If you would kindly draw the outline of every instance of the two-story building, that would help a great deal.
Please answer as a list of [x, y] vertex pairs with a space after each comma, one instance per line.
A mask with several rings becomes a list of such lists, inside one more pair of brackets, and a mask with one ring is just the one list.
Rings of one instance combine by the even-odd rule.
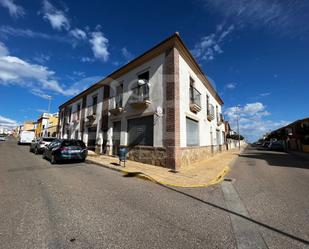
[[89, 148], [99, 153], [110, 155], [117, 154], [119, 147], [127, 147], [129, 152], [129, 158], [133, 160], [176, 169], [206, 158], [216, 152], [224, 149], [225, 128], [221, 112], [222, 100], [181, 39], [177, 32], [171, 36], [103, 79], [60, 106], [59, 131], [59, 138], [74, 138], [83, 140]]

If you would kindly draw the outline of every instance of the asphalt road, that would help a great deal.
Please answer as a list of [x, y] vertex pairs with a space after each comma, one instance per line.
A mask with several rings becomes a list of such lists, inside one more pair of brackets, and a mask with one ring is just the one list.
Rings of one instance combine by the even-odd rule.
[[[254, 230], [270, 248], [307, 248], [309, 237], [309, 168], [302, 162], [289, 155], [252, 150], [245, 153], [237, 161], [228, 177], [233, 178], [233, 182], [224, 182], [234, 189], [239, 198], [228, 198], [220, 185], [212, 186], [208, 188], [191, 189], [171, 188], [154, 184], [134, 177], [125, 177], [118, 173], [95, 165], [83, 163], [52, 165], [41, 157], [28, 152], [29, 146], [18, 146], [15, 140], [0, 142], [0, 248], [6, 249], [13, 248], [129, 248], [233, 248], [240, 248], [239, 238], [250, 238], [246, 232]], [[243, 207], [247, 212], [244, 218], [235, 208], [230, 203]], [[251, 224], [251, 230], [238, 231], [242, 221], [244, 229]]]

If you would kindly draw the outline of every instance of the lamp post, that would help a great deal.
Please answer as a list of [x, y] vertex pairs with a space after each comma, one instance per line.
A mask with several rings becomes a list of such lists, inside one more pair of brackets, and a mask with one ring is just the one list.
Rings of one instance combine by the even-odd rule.
[[236, 108], [237, 122], [237, 126], [238, 140], [238, 145], [240, 151], [240, 135], [239, 120], [239, 112], [238, 107], [239, 109], [240, 105], [237, 105]]
[[49, 102], [48, 103], [48, 113], [50, 113], [51, 104], [51, 100], [52, 98], [53, 97], [49, 96], [47, 97]]

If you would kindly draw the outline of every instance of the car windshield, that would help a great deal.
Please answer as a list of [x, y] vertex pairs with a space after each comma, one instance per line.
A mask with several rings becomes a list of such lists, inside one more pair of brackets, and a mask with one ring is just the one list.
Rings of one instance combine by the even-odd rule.
[[66, 140], [62, 142], [62, 146], [68, 147], [69, 146], [78, 146], [84, 148], [85, 146], [85, 145], [82, 141], [76, 140]]
[[47, 142], [51, 142], [55, 140], [55, 138], [43, 138], [42, 140]]

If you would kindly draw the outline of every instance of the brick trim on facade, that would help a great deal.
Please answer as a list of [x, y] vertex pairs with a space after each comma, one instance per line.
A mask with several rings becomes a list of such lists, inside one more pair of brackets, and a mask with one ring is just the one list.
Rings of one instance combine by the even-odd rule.
[[179, 86], [180, 88], [179, 79], [179, 52], [175, 46], [165, 52], [165, 57], [164, 70], [166, 98], [165, 104], [166, 114], [165, 124], [166, 124], [164, 145], [166, 149], [166, 165], [167, 167], [175, 170], [180, 167], [180, 109], [180, 99]]

